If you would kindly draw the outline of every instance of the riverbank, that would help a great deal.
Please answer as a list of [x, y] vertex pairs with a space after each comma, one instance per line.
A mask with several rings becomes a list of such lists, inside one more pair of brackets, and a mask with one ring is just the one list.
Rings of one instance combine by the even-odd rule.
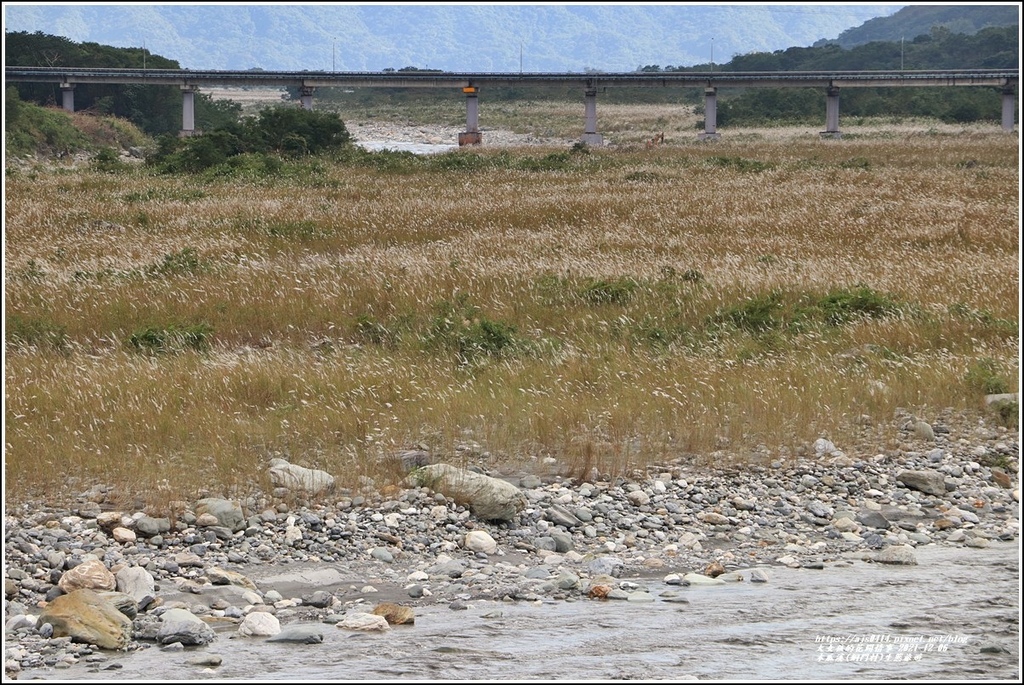
[[[627, 479], [607, 479], [595, 472], [585, 481], [570, 481], [552, 473], [492, 473], [522, 496], [521, 507], [506, 520], [486, 520], [474, 515], [475, 502], [423, 486], [316, 495], [285, 487], [240, 502], [211, 498], [186, 505], [167, 518], [130, 511], [111, 511], [102, 486], [93, 487], [64, 508], [30, 503], [5, 511], [5, 673], [12, 678], [52, 677], [63, 670], [91, 668], [101, 678], [121, 658], [144, 659], [150, 650], [178, 650], [182, 666], [202, 658], [213, 673], [257, 613], [272, 627], [246, 641], [246, 650], [300, 626], [309, 642], [323, 642], [323, 632], [360, 633], [353, 622], [387, 601], [407, 608], [416, 616], [444, 614], [452, 632], [503, 606], [622, 601], [622, 606], [698, 591], [705, 585], [747, 587], [774, 582], [776, 574], [863, 566], [897, 571], [922, 563], [936, 547], [1005, 552], [1006, 563], [1019, 564], [1019, 435], [980, 417], [944, 413], [926, 422], [903, 412], [887, 422], [899, 448], [838, 447], [823, 438], [801, 459], [717, 467], [676, 460]], [[132, 633], [123, 650], [105, 650], [59, 637], [45, 620], [48, 604], [92, 582], [95, 590], [118, 590], [109, 599], [133, 617]], [[1017, 654], [1020, 624], [1010, 624], [1005, 635], [971, 635], [972, 646]], [[195, 633], [161, 637], [160, 629], [176, 610], [196, 619]], [[441, 456], [410, 452], [400, 455], [410, 467], [445, 461]], [[205, 678], [211, 674], [193, 665], [184, 677]]]

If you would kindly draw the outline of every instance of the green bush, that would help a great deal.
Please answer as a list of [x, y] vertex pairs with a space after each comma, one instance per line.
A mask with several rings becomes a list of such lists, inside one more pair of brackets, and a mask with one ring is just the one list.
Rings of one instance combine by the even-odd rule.
[[213, 331], [212, 327], [205, 323], [181, 325], [173, 324], [166, 327], [157, 327], [151, 326], [133, 333], [128, 339], [126, 344], [132, 350], [146, 354], [155, 354], [177, 352], [187, 349], [204, 352], [209, 349]]
[[985, 357], [977, 360], [969, 367], [965, 375], [965, 380], [969, 387], [983, 394], [1001, 394], [1010, 392], [1010, 384], [1003, 374], [1002, 369], [998, 362], [991, 358]]
[[602, 305], [606, 304], [625, 305], [632, 299], [639, 284], [634, 279], [626, 277], [622, 277], [614, 279], [588, 279], [576, 293], [587, 303], [594, 305]]
[[69, 338], [64, 327], [45, 319], [27, 317], [16, 314], [5, 317], [5, 341], [9, 344], [16, 347], [47, 347], [60, 352], [66, 352], [69, 347]]

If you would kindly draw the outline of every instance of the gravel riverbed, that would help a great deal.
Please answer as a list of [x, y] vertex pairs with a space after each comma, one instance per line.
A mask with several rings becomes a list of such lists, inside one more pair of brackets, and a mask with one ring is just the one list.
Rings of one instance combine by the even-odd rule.
[[[5, 675], [10, 679], [52, 678], [72, 668], [115, 678], [110, 654], [174, 653], [197, 668], [195, 678], [213, 678], [232, 637], [311, 644], [322, 642], [324, 630], [381, 631], [442, 607], [456, 626], [475, 601], [508, 605], [622, 601], [623, 608], [649, 599], [641, 578], [673, 591], [705, 585], [773, 583], [773, 573], [795, 569], [830, 570], [856, 563], [892, 569], [922, 563], [927, 549], [1004, 550], [1019, 570], [1019, 434], [986, 417], [945, 412], [924, 420], [902, 411], [883, 421], [888, 447], [838, 446], [823, 437], [790, 459], [765, 453], [732, 466], [724, 452], [702, 460], [674, 459], [627, 478], [611, 478], [594, 471], [585, 480], [560, 477], [556, 463], [534, 473], [503, 473], [482, 461], [470, 468], [515, 487], [521, 505], [502, 520], [478, 517], [476, 503], [408, 479], [403, 487], [353, 492], [334, 488], [316, 495], [283, 487], [238, 501], [213, 496], [185, 504], [164, 516], [111, 508], [111, 489], [97, 484], [63, 507], [27, 503], [5, 508]], [[122, 618], [116, 645], [106, 647], [77, 631], [54, 607], [81, 589], [116, 608]], [[976, 648], [1019, 652], [1019, 622], [1006, 627], [1009, 635]], [[411, 467], [445, 462], [444, 456], [413, 450], [396, 455]]]

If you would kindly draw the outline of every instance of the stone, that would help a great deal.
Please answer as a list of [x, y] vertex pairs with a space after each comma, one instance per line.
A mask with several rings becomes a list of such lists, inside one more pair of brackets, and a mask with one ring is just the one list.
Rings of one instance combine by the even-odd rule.
[[278, 634], [268, 637], [267, 642], [291, 642], [303, 644], [318, 644], [322, 643], [324, 639], [324, 634], [317, 625], [291, 625], [283, 627]]
[[238, 634], [244, 637], [266, 637], [276, 635], [281, 632], [281, 626], [277, 617], [271, 613], [265, 612], [251, 612], [244, 617], [238, 628]]
[[875, 555], [874, 560], [875, 562], [894, 565], [916, 565], [918, 562], [912, 547], [901, 545], [895, 545], [887, 547]]
[[587, 571], [593, 575], [605, 575], [613, 577], [618, 577], [622, 572], [624, 568], [624, 563], [621, 559], [614, 557], [604, 556], [591, 560], [587, 565]]
[[879, 511], [866, 510], [859, 512], [856, 516], [856, 521], [866, 527], [884, 530], [888, 530], [892, 523]]
[[120, 526], [112, 529], [112, 536], [116, 542], [123, 544], [126, 543], [132, 543], [137, 540], [137, 536], [135, 532], [129, 529]]
[[127, 649], [133, 637], [133, 628], [132, 621], [116, 608], [114, 604], [105, 600], [95, 591], [88, 589], [78, 589], [58, 597], [49, 603], [39, 616], [38, 623], [52, 625], [53, 637], [70, 637], [72, 641], [95, 645], [104, 649], [123, 650]]
[[195, 513], [197, 517], [205, 513], [211, 514], [217, 518], [219, 524], [235, 532], [243, 530], [247, 524], [241, 508], [237, 503], [221, 498], [205, 498], [198, 501], [195, 506]]
[[298, 465], [292, 464], [283, 459], [276, 458], [271, 460], [268, 472], [272, 484], [276, 487], [282, 487], [303, 492], [312, 495], [330, 494], [335, 488], [335, 478], [325, 471], [306, 468]]
[[506, 521], [510, 520], [526, 507], [527, 499], [519, 488], [503, 480], [466, 470], [444, 463], [427, 466], [414, 472], [413, 479], [421, 486], [428, 487], [452, 499], [460, 505], [467, 506], [474, 515], [481, 519]]
[[97, 591], [97, 595], [103, 600], [111, 604], [120, 612], [130, 619], [134, 619], [137, 616], [139, 605], [135, 598], [130, 595], [121, 592], [113, 591]]
[[896, 480], [909, 488], [916, 490], [935, 496], [941, 496], [945, 495], [946, 491], [944, 476], [941, 472], [932, 470], [922, 471], [908, 471], [901, 471], [896, 477]]
[[372, 615], [384, 617], [389, 625], [410, 625], [415, 623], [415, 615], [413, 609], [409, 607], [388, 602], [377, 604], [371, 612]]
[[101, 561], [95, 559], [84, 562], [64, 573], [58, 582], [58, 586], [66, 593], [70, 593], [80, 589], [99, 590], [104, 590], [108, 591], [116, 589], [116, 580], [114, 576]]
[[574, 527], [582, 524], [582, 521], [575, 515], [560, 505], [552, 504], [545, 512], [545, 517], [554, 524], [563, 526], [568, 529], [572, 529]]
[[122, 526], [123, 513], [118, 511], [111, 511], [109, 512], [101, 512], [96, 518], [97, 525], [102, 529], [106, 531], [112, 531], [114, 528]]
[[711, 578], [715, 578], [727, 572], [721, 561], [714, 561], [707, 566], [703, 574]]
[[170, 531], [171, 526], [169, 518], [156, 518], [148, 516], [142, 516], [135, 521], [135, 529], [137, 534], [149, 538], [164, 534]]
[[931, 425], [924, 421], [917, 421], [914, 425], [914, 433], [919, 439], [929, 441], [934, 441], [935, 437], [933, 429]]
[[998, 468], [992, 468], [991, 470], [992, 480], [1004, 489], [1008, 489], [1012, 487], [1013, 482], [1010, 476], [1004, 471]]
[[725, 516], [715, 512], [708, 512], [700, 515], [700, 517], [705, 523], [712, 525], [728, 525], [731, 521]]
[[716, 578], [712, 578], [701, 574], [693, 573], [687, 573], [682, 578], [683, 582], [691, 586], [725, 585], [726, 581]]
[[211, 567], [206, 570], [206, 575], [212, 585], [232, 585], [244, 588], [258, 592], [258, 588], [249, 578], [238, 572], [222, 569], [218, 567]]
[[768, 582], [770, 577], [768, 573], [765, 569], [759, 568], [755, 568], [751, 570], [750, 577], [750, 582], [755, 583], [763, 583]]
[[465, 548], [474, 552], [481, 552], [488, 555], [493, 554], [497, 551], [497, 544], [493, 537], [485, 531], [481, 530], [473, 530], [466, 534], [464, 541]]
[[345, 615], [336, 625], [337, 628], [358, 631], [370, 632], [379, 631], [383, 632], [390, 629], [390, 625], [384, 616], [366, 613], [351, 613]]

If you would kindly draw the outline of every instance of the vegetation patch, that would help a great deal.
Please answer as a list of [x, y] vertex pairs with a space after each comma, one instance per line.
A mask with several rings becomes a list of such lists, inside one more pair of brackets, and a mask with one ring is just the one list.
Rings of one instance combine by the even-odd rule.
[[11, 314], [5, 317], [5, 342], [9, 345], [15, 347], [35, 347], [54, 350], [61, 352], [68, 352], [70, 339], [64, 327], [44, 318], [29, 317], [17, 314]]
[[132, 350], [140, 353], [152, 355], [178, 352], [189, 349], [205, 353], [210, 348], [213, 332], [212, 327], [204, 323], [194, 324], [172, 324], [165, 326], [150, 326], [132, 333], [126, 341], [126, 345]]

